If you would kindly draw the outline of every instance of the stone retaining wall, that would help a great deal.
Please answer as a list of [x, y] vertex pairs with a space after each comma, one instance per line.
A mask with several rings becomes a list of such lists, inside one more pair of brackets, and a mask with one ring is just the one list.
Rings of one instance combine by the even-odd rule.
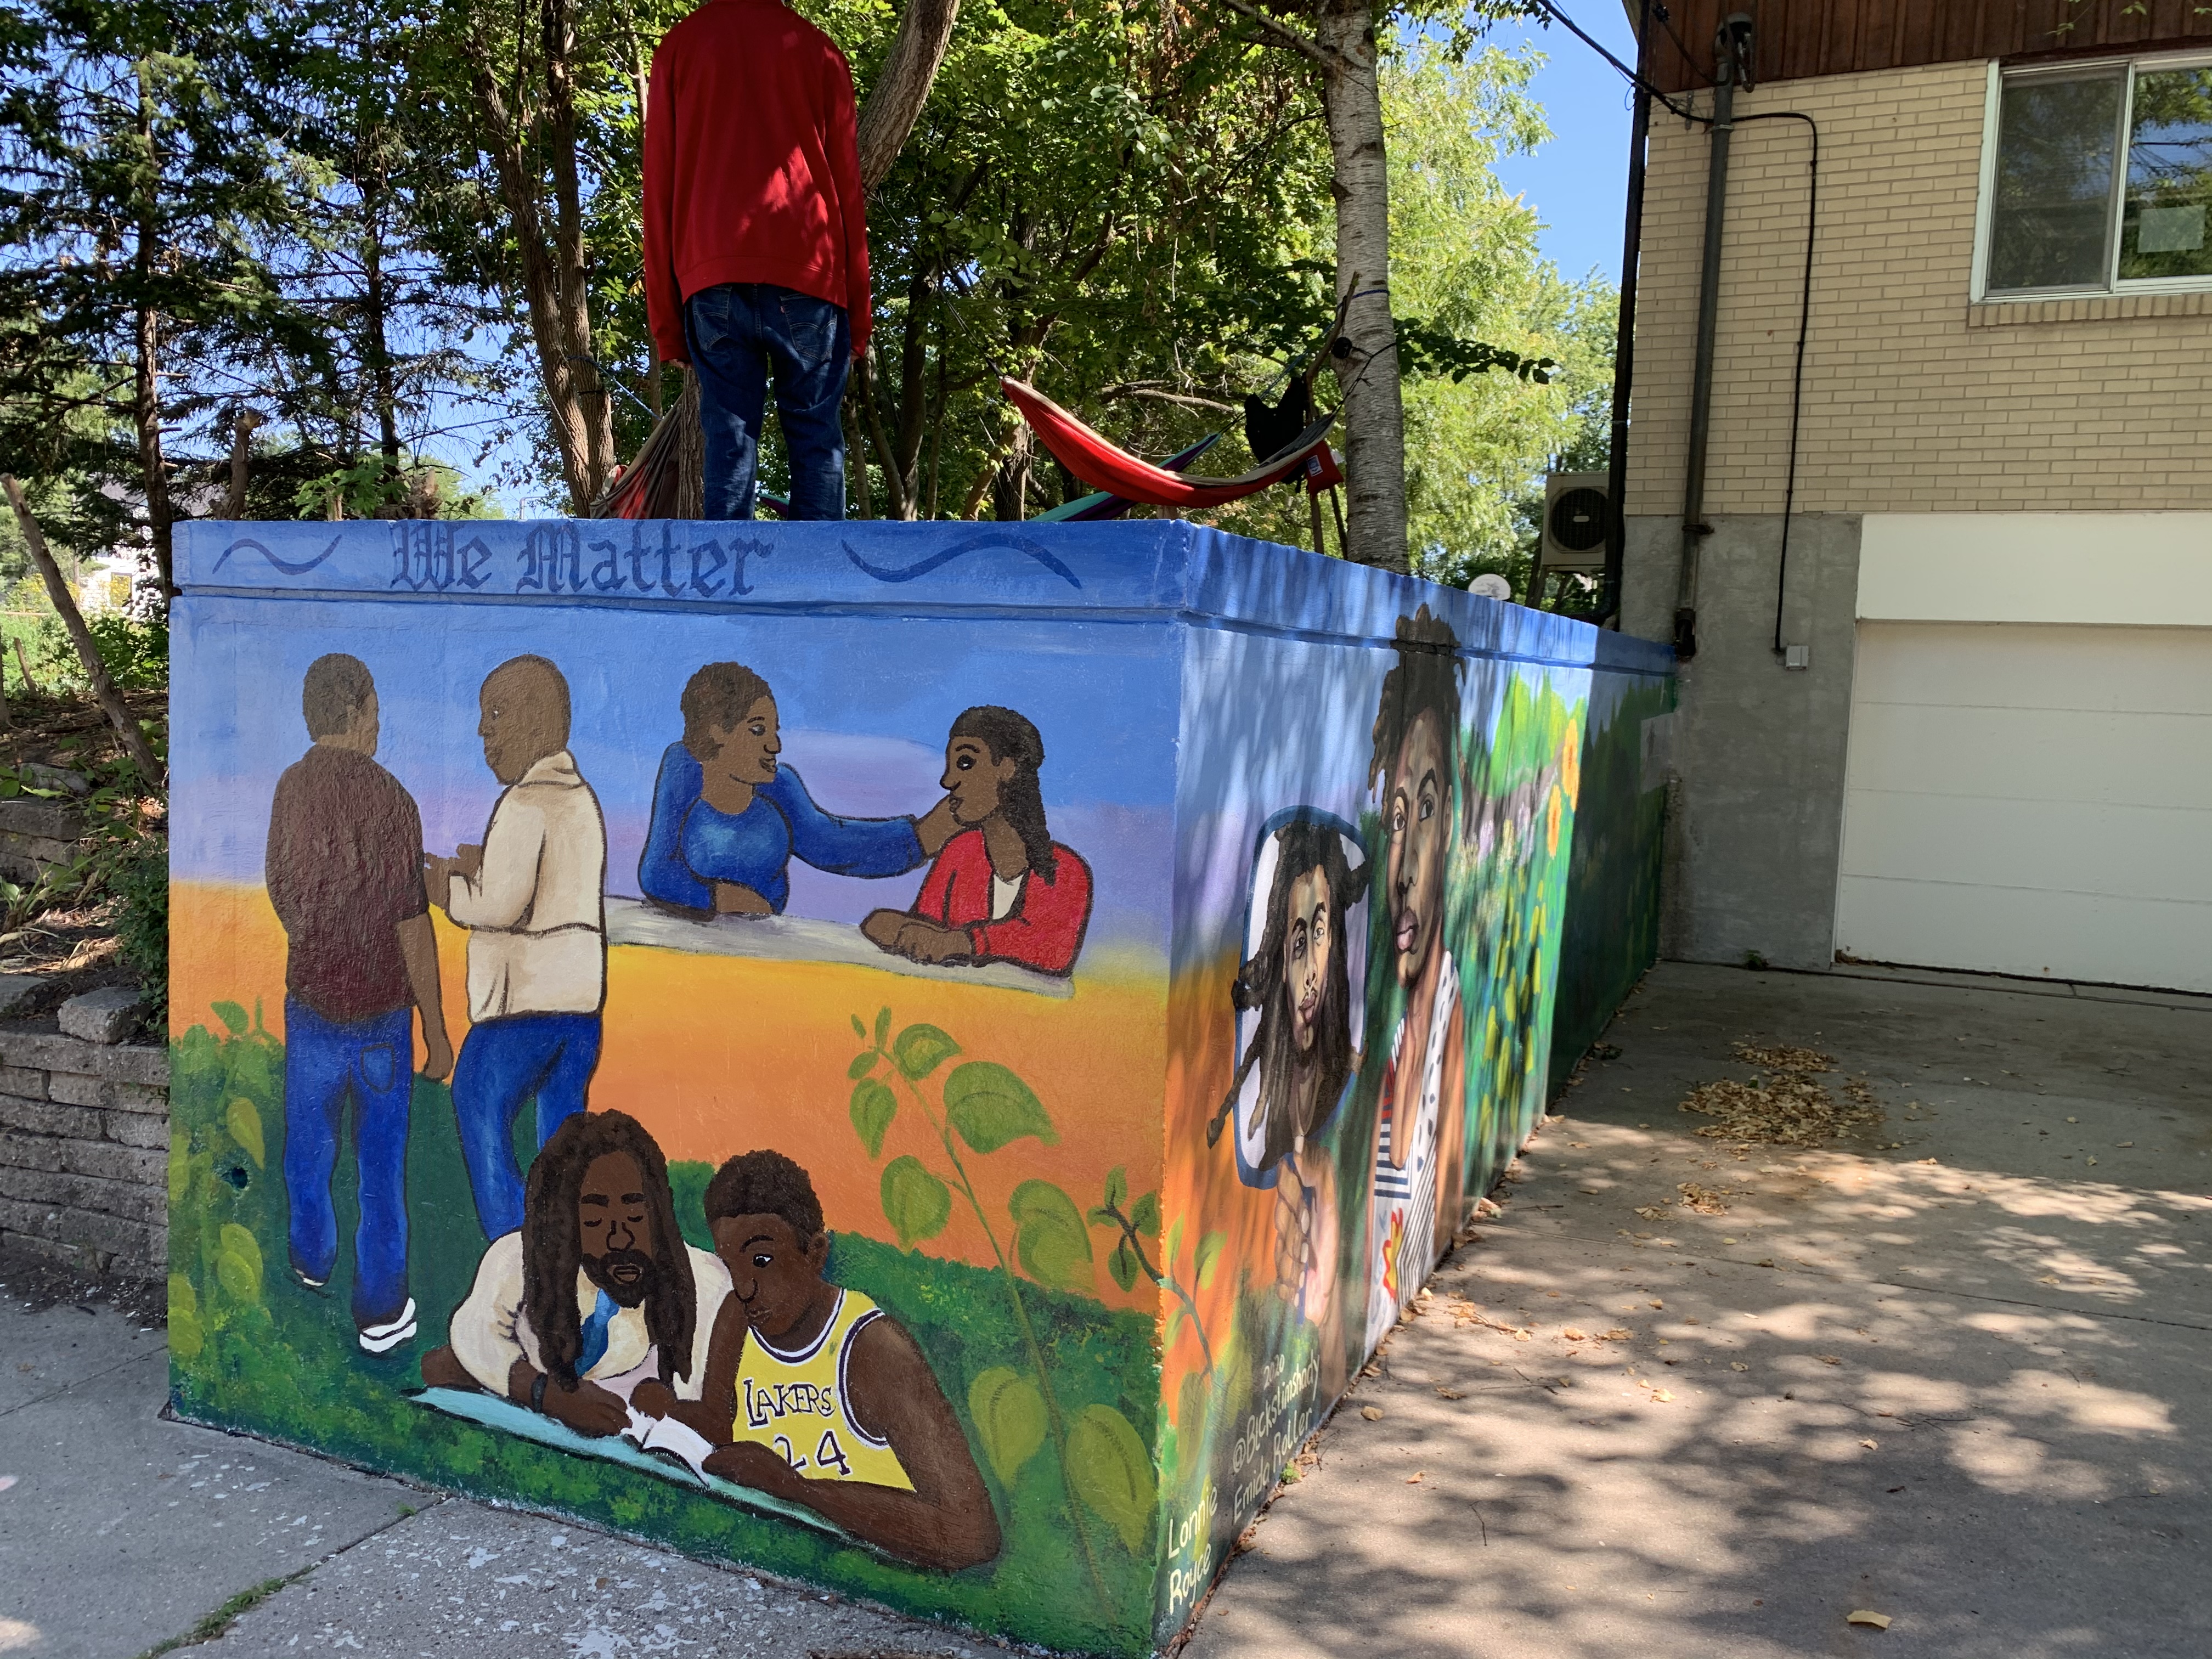
[[0, 1238], [100, 1271], [152, 1278], [167, 1273], [167, 1052], [161, 1048], [103, 1045], [53, 1033], [0, 1031]]

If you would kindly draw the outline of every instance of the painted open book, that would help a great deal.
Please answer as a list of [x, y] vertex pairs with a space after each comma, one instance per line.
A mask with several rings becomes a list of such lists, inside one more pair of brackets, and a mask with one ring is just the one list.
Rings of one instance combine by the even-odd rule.
[[632, 1410], [629, 1426], [620, 1435], [586, 1437], [543, 1414], [484, 1393], [433, 1387], [412, 1396], [418, 1405], [576, 1455], [624, 1465], [680, 1484], [702, 1486], [732, 1503], [792, 1520], [867, 1549], [869, 1546], [811, 1510], [707, 1473], [702, 1465], [714, 1447], [706, 1438], [672, 1418], [655, 1419]]

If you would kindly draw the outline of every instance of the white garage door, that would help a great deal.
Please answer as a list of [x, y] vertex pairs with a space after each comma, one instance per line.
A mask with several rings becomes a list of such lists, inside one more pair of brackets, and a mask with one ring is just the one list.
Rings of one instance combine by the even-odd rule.
[[1861, 622], [1857, 641], [1837, 925], [1838, 949], [1862, 960], [2212, 992], [2212, 629]]

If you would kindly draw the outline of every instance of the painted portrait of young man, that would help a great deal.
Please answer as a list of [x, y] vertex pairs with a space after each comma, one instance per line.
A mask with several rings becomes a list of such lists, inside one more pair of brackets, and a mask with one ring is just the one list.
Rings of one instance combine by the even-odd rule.
[[1462, 1178], [1467, 1056], [1457, 966], [1444, 936], [1445, 877], [1457, 815], [1453, 810], [1459, 761], [1462, 666], [1455, 635], [1425, 605], [1397, 623], [1395, 665], [1386, 674], [1373, 730], [1369, 785], [1379, 788], [1386, 845], [1383, 902], [1388, 907], [1388, 951], [1403, 1009], [1389, 1039], [1374, 1128], [1368, 1233], [1368, 1346], [1380, 1340], [1403, 1303], [1424, 1281], [1458, 1214]]

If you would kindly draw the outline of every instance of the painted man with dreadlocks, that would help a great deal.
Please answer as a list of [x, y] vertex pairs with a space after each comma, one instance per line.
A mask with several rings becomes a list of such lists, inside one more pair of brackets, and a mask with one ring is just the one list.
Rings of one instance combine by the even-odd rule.
[[[1341, 1310], [1335, 1292], [1339, 1230], [1334, 1150], [1317, 1139], [1358, 1062], [1352, 1046], [1346, 909], [1364, 894], [1369, 867], [1351, 868], [1342, 826], [1302, 814], [1268, 836], [1273, 856], [1259, 947], [1242, 965], [1231, 990], [1238, 1012], [1259, 1011], [1255, 1028], [1207, 1133], [1210, 1145], [1233, 1115], [1248, 1180], [1272, 1181], [1276, 1196], [1276, 1285], [1296, 1315], [1322, 1328], [1322, 1387], [1331, 1395], [1342, 1386]], [[1249, 1085], [1253, 1090], [1248, 1107], [1238, 1112]]]
[[422, 1374], [429, 1387], [479, 1388], [536, 1410], [585, 1435], [608, 1436], [626, 1427], [632, 1402], [650, 1415], [663, 1415], [677, 1400], [699, 1398], [714, 1323], [732, 1285], [719, 1259], [685, 1244], [678, 1231], [663, 1154], [642, 1127], [625, 1114], [610, 1111], [573, 1115], [561, 1123], [530, 1168], [522, 1227], [494, 1241], [480, 1263], [471, 1291], [452, 1316], [449, 1346], [424, 1358]]
[[1391, 961], [1404, 1001], [1380, 1091], [1372, 1152], [1369, 1233], [1368, 1346], [1378, 1342], [1437, 1259], [1437, 1240], [1456, 1224], [1462, 1159], [1466, 1058], [1457, 968], [1443, 935], [1446, 866], [1449, 853], [1461, 720], [1458, 643], [1449, 626], [1422, 607], [1396, 624], [1396, 663], [1385, 677], [1373, 733], [1369, 787], [1382, 781]]
[[943, 787], [957, 830], [937, 854], [911, 911], [878, 909], [861, 924], [865, 935], [885, 950], [925, 963], [1010, 962], [1060, 977], [1071, 973], [1086, 932], [1092, 901], [1091, 872], [1082, 857], [1049, 836], [1039, 780], [1045, 750], [1036, 726], [1013, 709], [979, 705], [957, 716], [948, 736]]

